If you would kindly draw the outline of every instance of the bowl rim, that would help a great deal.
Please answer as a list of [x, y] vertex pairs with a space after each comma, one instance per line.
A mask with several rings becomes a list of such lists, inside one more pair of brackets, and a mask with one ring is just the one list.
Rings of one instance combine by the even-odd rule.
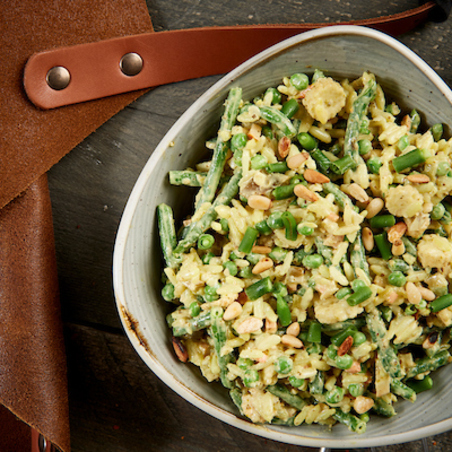
[[113, 287], [117, 309], [124, 329], [133, 346], [148, 367], [167, 385], [181, 397], [206, 413], [228, 424], [250, 433], [285, 443], [309, 447], [326, 447], [340, 449], [362, 447], [375, 447], [414, 441], [452, 429], [452, 418], [401, 433], [372, 437], [340, 438], [334, 439], [310, 437], [274, 430], [265, 426], [254, 424], [218, 407], [200, 396], [172, 374], [151, 354], [146, 350], [138, 337], [130, 330], [128, 320], [121, 308], [127, 306], [123, 280], [124, 274], [124, 255], [133, 217], [150, 172], [163, 155], [169, 144], [178, 136], [186, 121], [207, 101], [238, 78], [259, 64], [293, 47], [318, 38], [330, 38], [345, 35], [361, 36], [376, 40], [395, 50], [412, 63], [431, 80], [452, 105], [452, 91], [434, 70], [421, 58], [403, 44], [387, 34], [367, 27], [350, 25], [333, 25], [299, 34], [272, 46], [249, 59], [225, 75], [201, 95], [179, 118], [163, 137], [146, 163], [133, 187], [123, 212], [117, 232], [113, 253]]

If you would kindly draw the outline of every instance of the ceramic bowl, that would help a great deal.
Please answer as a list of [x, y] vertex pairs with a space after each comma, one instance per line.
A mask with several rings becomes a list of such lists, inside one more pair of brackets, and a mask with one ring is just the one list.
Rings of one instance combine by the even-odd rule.
[[452, 373], [449, 368], [443, 368], [434, 374], [434, 389], [419, 395], [415, 403], [400, 401], [396, 407], [398, 415], [388, 420], [376, 416], [368, 423], [367, 432], [358, 436], [339, 424], [331, 430], [319, 425], [302, 425], [298, 427], [258, 426], [242, 418], [219, 383], [207, 383], [195, 366], [180, 363], [174, 356], [165, 317], [169, 308], [161, 297], [161, 259], [156, 221], [156, 204], [164, 202], [172, 206], [179, 221], [193, 202], [187, 189], [169, 186], [167, 174], [171, 169], [183, 169], [199, 161], [205, 153], [204, 141], [216, 133], [224, 100], [231, 85], [242, 86], [244, 99], [251, 99], [262, 92], [266, 87], [278, 85], [284, 76], [297, 72], [311, 73], [317, 67], [330, 76], [356, 78], [365, 70], [375, 73], [387, 96], [394, 99], [404, 109], [415, 107], [422, 115], [424, 124], [447, 123], [452, 117], [452, 92], [434, 71], [408, 48], [384, 34], [370, 29], [352, 26], [333, 26], [297, 35], [272, 47], [249, 60], [220, 80], [199, 98], [174, 125], [154, 151], [138, 179], [123, 214], [115, 245], [113, 275], [117, 307], [127, 335], [138, 353], [151, 370], [184, 399], [218, 419], [249, 432], [275, 440], [302, 446], [340, 448], [372, 447], [411, 441], [452, 429]]

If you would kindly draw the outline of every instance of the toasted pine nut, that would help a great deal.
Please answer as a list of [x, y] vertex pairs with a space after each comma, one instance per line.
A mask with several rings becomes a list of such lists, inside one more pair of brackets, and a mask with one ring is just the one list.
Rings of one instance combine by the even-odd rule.
[[370, 228], [366, 227], [364, 227], [362, 231], [362, 239], [364, 247], [369, 252], [373, 250], [374, 246], [374, 239], [373, 234]]
[[348, 193], [359, 202], [365, 203], [369, 201], [369, 197], [365, 190], [359, 185], [356, 183], [352, 183], [348, 188]]
[[393, 291], [392, 291], [388, 294], [386, 303], [388, 304], [392, 304], [397, 300], [398, 296], [397, 292]]
[[261, 195], [251, 195], [248, 199], [248, 205], [252, 208], [258, 210], [267, 210], [271, 208], [272, 203], [271, 199]]
[[303, 174], [303, 176], [305, 180], [311, 183], [326, 183], [330, 182], [330, 179], [326, 176], [319, 172], [315, 170], [310, 169], [306, 169]]
[[307, 92], [308, 92], [312, 89], [312, 85], [309, 85], [307, 88], [299, 92], [296, 97], [298, 99], [302, 99], [306, 96]]
[[298, 322], [294, 322], [288, 326], [286, 330], [286, 334], [292, 336], [297, 337], [300, 333], [300, 325]]
[[188, 358], [189, 358], [188, 353], [184, 345], [180, 339], [176, 337], [173, 337], [172, 340], [173, 347], [176, 355], [181, 362], [187, 362]]
[[228, 321], [236, 318], [239, 317], [242, 312], [242, 306], [239, 302], [235, 301], [229, 305], [226, 309], [224, 313], [223, 318], [225, 321]]
[[405, 286], [405, 288], [408, 300], [410, 303], [415, 305], [419, 304], [422, 298], [421, 293], [413, 282], [408, 282]]
[[410, 175], [406, 177], [407, 180], [412, 183], [422, 184], [425, 183], [429, 183], [430, 181], [430, 179], [428, 175], [422, 174], [413, 174], [415, 175]]
[[354, 341], [352, 336], [348, 336], [342, 343], [339, 347], [337, 353], [338, 356], [342, 356], [346, 354], [351, 349], [353, 345], [353, 341]]
[[265, 322], [265, 331], [269, 333], [275, 333], [277, 330], [277, 323], [268, 319], [266, 319]]
[[292, 294], [296, 292], [298, 287], [297, 284], [293, 283], [289, 283], [288, 285], [287, 283], [287, 288], [289, 293]]
[[407, 230], [407, 226], [404, 221], [400, 221], [393, 226], [389, 228], [387, 236], [390, 243], [394, 243], [402, 238], [405, 233]]
[[262, 259], [253, 267], [252, 272], [254, 274], [259, 274], [273, 267], [273, 260], [268, 257], [266, 257]]
[[256, 245], [252, 247], [252, 253], [261, 254], [269, 254], [272, 250], [273, 249], [267, 246]]
[[305, 162], [309, 157], [308, 153], [303, 152], [298, 154], [294, 155], [288, 159], [287, 160], [287, 166], [291, 169], [295, 169], [301, 166], [301, 164]]
[[361, 366], [359, 362], [355, 360], [350, 368], [345, 370], [345, 372], [350, 373], [352, 374], [361, 372]]
[[421, 294], [422, 298], [426, 300], [427, 301], [433, 301], [436, 297], [435, 293], [429, 289], [422, 286], [419, 286], [418, 289]]
[[262, 319], [255, 317], [249, 317], [246, 319], [237, 326], [236, 330], [238, 334], [243, 334], [255, 332], [261, 329], [263, 325], [263, 323]]
[[439, 337], [437, 332], [432, 332], [434, 333], [429, 334], [422, 344], [422, 346], [424, 349], [428, 349], [433, 348], [438, 340], [438, 336]]
[[393, 243], [391, 251], [393, 255], [396, 256], [400, 256], [404, 254], [405, 252], [405, 246], [402, 240], [397, 240]]
[[331, 221], [337, 222], [340, 218], [341, 217], [337, 214], [332, 212], [332, 213], [329, 214], [326, 218], [330, 220]]
[[286, 135], [279, 140], [278, 145], [278, 153], [281, 158], [286, 158], [289, 152], [291, 141]]
[[380, 198], [373, 198], [369, 203], [366, 208], [367, 212], [366, 218], [368, 219], [372, 218], [378, 214], [382, 209], [384, 206], [384, 201]]
[[286, 334], [281, 337], [281, 343], [286, 346], [299, 349], [303, 348], [303, 342], [295, 336], [289, 335]]
[[317, 194], [310, 190], [302, 184], [297, 184], [294, 189], [294, 193], [297, 197], [313, 202], [317, 201], [319, 198]]
[[249, 139], [254, 139], [258, 140], [261, 136], [261, 130], [262, 130], [261, 126], [255, 123], [253, 123], [247, 135]]
[[402, 119], [401, 124], [401, 125], [405, 125], [408, 129], [409, 131], [411, 127], [411, 119], [409, 115], [407, 115]]
[[247, 296], [245, 291], [243, 291], [239, 293], [236, 301], [238, 301], [241, 305], [245, 304], [248, 300], [248, 296]]
[[192, 222], [192, 220], [191, 219], [187, 219], [183, 221], [183, 225], [184, 227], [188, 227]]
[[353, 407], [356, 413], [359, 414], [363, 414], [370, 410], [374, 405], [374, 400], [369, 397], [359, 396], [354, 400], [353, 405]]

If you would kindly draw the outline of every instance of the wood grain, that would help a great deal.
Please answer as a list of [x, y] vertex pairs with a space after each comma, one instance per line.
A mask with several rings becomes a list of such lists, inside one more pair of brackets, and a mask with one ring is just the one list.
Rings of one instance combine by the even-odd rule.
[[[200, 79], [157, 88], [145, 95], [114, 117], [84, 141], [49, 172], [49, 180], [52, 198], [62, 306], [66, 329], [67, 352], [69, 365], [72, 443], [74, 452], [213, 451], [268, 451], [307, 452], [312, 449], [292, 446], [263, 439], [221, 423], [187, 403], [167, 387], [145, 366], [124, 335], [117, 314], [112, 290], [111, 267], [115, 235], [125, 203], [141, 170], [155, 147], [176, 120], [219, 76]], [[303, 1], [295, 0], [231, 0], [227, 2], [218, 0], [146, 0], [156, 31], [203, 26], [266, 23], [282, 23], [351, 20], [396, 13], [417, 5], [417, 1], [402, 1], [384, 2], [373, 0], [367, 2], [336, 0]], [[452, 20], [442, 23], [429, 23], [401, 37], [401, 41], [425, 59], [448, 84], [452, 87], [451, 32]], [[446, 433], [427, 440], [430, 452], [452, 450], [452, 434]], [[376, 448], [374, 452], [419, 452], [423, 450], [421, 440], [407, 444]]]

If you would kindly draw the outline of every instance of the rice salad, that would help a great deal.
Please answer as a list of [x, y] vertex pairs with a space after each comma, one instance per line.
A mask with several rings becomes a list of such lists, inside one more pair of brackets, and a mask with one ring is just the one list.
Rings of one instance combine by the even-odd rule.
[[192, 168], [169, 172], [170, 183], [197, 190], [193, 212], [177, 232], [171, 207], [162, 203], [156, 209], [164, 263], [162, 298], [172, 306], [167, 322], [172, 330], [174, 351], [181, 361], [197, 365], [207, 381], [221, 381], [242, 415], [259, 424], [267, 423], [293, 426], [315, 423], [331, 426], [339, 421], [355, 433], [364, 433], [371, 413], [387, 417], [395, 416], [398, 397], [414, 402], [418, 393], [433, 387], [431, 372], [451, 361], [449, 346], [452, 321], [452, 294], [448, 293], [452, 274], [452, 199], [451, 140], [443, 139], [443, 125], [423, 126], [418, 111], [404, 111], [394, 102], [388, 102], [374, 75], [366, 72], [356, 80], [335, 80], [316, 70], [311, 77], [297, 72], [252, 100], [244, 100], [240, 87], [232, 87], [226, 100], [217, 136], [206, 143], [211, 157]]

